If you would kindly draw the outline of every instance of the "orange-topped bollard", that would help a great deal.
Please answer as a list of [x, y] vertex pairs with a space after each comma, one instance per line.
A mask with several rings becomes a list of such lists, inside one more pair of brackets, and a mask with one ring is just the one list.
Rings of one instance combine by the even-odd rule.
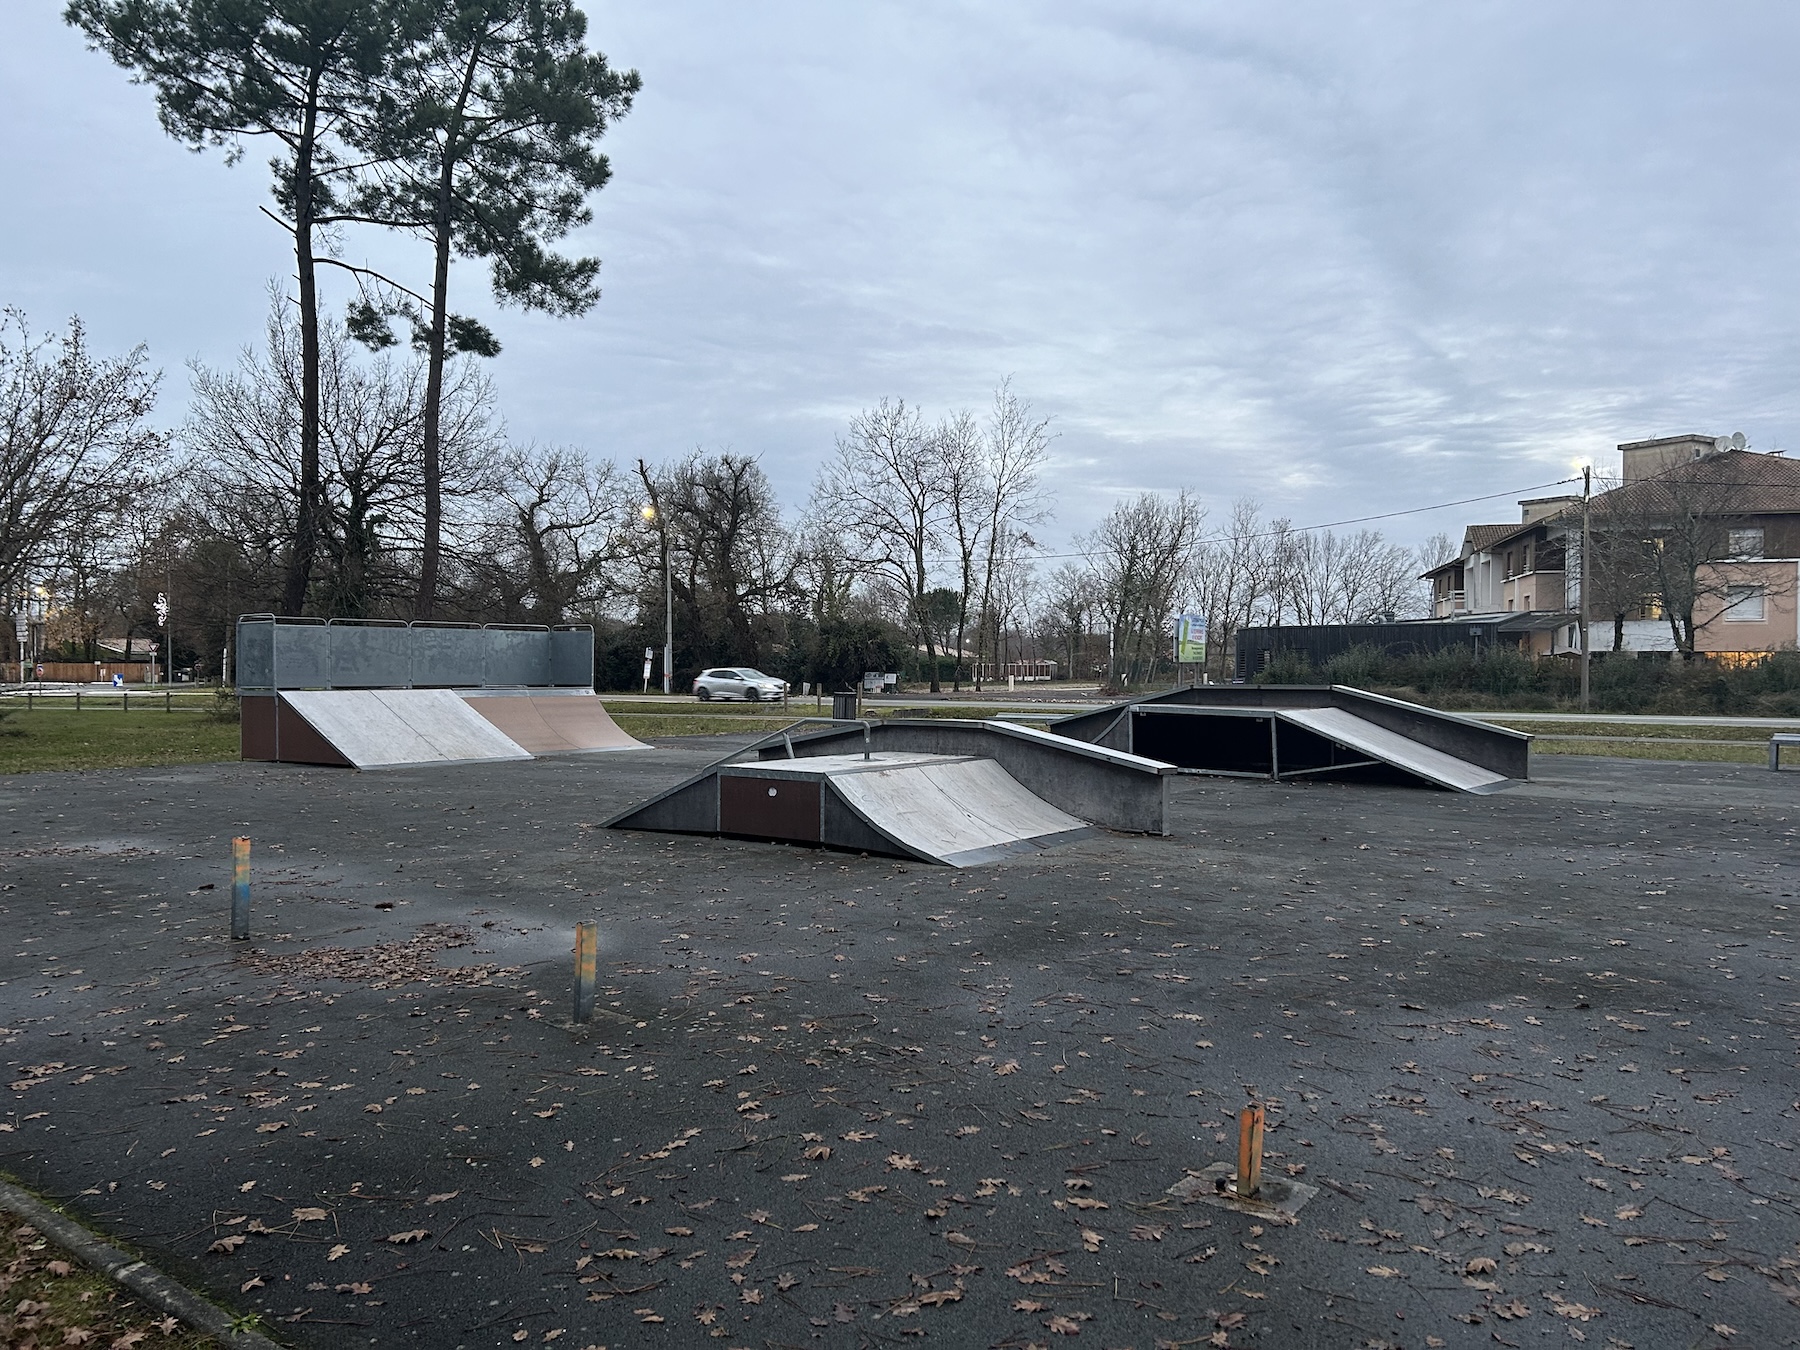
[[247, 940], [249, 936], [250, 876], [250, 854], [251, 840], [247, 837], [234, 837], [232, 842], [233, 852], [233, 871], [230, 936], [235, 940]]
[[1264, 1109], [1261, 1104], [1254, 1104], [1243, 1109], [1239, 1116], [1239, 1134], [1238, 1163], [1234, 1192], [1239, 1198], [1250, 1198], [1256, 1196], [1260, 1188], [1263, 1153]]
[[573, 1019], [577, 1024], [592, 1021], [595, 998], [597, 954], [597, 922], [583, 921], [577, 923], [575, 947], [575, 978]]

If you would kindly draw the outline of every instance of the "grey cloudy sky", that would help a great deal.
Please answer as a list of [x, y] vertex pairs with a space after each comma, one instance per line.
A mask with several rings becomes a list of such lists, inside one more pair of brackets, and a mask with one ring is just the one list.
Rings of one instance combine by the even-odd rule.
[[[1744, 432], [1763, 450], [1798, 442], [1800, 7], [1791, 4], [1333, 3], [623, 3], [589, 0], [593, 44], [644, 75], [642, 98], [607, 141], [616, 174], [580, 243], [603, 258], [604, 300], [581, 320], [494, 315], [506, 351], [493, 367], [511, 434], [629, 460], [702, 446], [756, 452], [794, 506], [849, 415], [887, 394], [939, 411], [983, 404], [1002, 375], [1055, 422], [1056, 543], [1090, 525], [1120, 493], [1191, 486], [1222, 516], [1236, 495], [1307, 524], [1526, 487], [1560, 477], [1584, 455], [1609, 466], [1615, 442], [1683, 431]], [[105, 348], [147, 342], [178, 417], [189, 359], [222, 364], [260, 332], [266, 278], [286, 272], [280, 233], [257, 214], [268, 180], [257, 150], [234, 170], [163, 137], [148, 96], [59, 22], [60, 4], [9, 0], [0, 21], [0, 296], [47, 328], [79, 312]], [[1384, 528], [1405, 541], [1513, 510], [1505, 500], [1400, 520]], [[420, 267], [424, 259], [387, 241], [352, 235], [343, 256]], [[485, 280], [463, 265], [458, 307], [485, 314]]]

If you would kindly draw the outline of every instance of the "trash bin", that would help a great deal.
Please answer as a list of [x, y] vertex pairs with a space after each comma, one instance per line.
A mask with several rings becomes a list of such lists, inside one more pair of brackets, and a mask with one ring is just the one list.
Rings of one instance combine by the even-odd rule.
[[859, 695], [854, 689], [833, 693], [832, 716], [834, 720], [856, 720], [859, 716]]

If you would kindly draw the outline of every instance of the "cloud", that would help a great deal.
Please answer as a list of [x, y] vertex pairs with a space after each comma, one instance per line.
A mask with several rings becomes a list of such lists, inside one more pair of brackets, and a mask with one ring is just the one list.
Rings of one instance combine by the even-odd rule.
[[[1056, 538], [1091, 524], [1115, 493], [1193, 487], [1221, 514], [1238, 494], [1300, 521], [1342, 518], [1538, 484], [1623, 440], [1687, 430], [1744, 430], [1763, 448], [1796, 440], [1796, 245], [1800, 96], [1785, 67], [1800, 14], [1784, 7], [1503, 4], [762, 4], [624, 5], [590, 4], [594, 42], [646, 80], [637, 108], [607, 139], [616, 174], [578, 243], [604, 258], [602, 304], [579, 321], [491, 313], [507, 349], [494, 368], [514, 435], [654, 460], [699, 445], [757, 452], [794, 506], [850, 413], [889, 395], [938, 411], [982, 406], [1002, 376], [1055, 419]], [[0, 285], [45, 323], [77, 309], [116, 345], [146, 340], [159, 362], [222, 361], [256, 334], [262, 277], [285, 271], [279, 234], [254, 215], [266, 178], [256, 155], [233, 171], [162, 138], [144, 92], [45, 15], [19, 15], [0, 63], [0, 172], [25, 186], [7, 221]], [[406, 245], [355, 238], [346, 248], [420, 270]], [[1460, 525], [1462, 509], [1397, 523], [1402, 538]], [[481, 312], [482, 277], [459, 264], [459, 305]]]

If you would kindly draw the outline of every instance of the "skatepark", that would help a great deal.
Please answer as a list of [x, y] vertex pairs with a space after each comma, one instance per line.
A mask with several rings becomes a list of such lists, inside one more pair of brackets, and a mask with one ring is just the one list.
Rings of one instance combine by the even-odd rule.
[[[1165, 803], [1161, 831], [1025, 822], [1054, 844], [963, 867], [710, 833], [604, 827], [708, 773], [722, 783], [719, 742], [359, 772], [297, 763], [35, 775], [0, 782], [9, 887], [0, 1010], [8, 1073], [0, 1166], [296, 1346], [1781, 1344], [1793, 1326], [1800, 1204], [1794, 1183], [1794, 777], [1737, 766], [1558, 759], [1501, 793], [1402, 784], [1147, 774]], [[1269, 1173], [1319, 1187], [1292, 1225], [1195, 1204], [1168, 1193], [1233, 1152], [1235, 1114], [1248, 1100], [1267, 1109]], [[862, 726], [747, 739], [724, 768], [849, 787], [909, 762], [865, 770]], [[571, 947], [578, 922], [599, 930], [595, 1019], [570, 1022]], [[871, 737], [877, 756], [928, 756], [933, 773], [1003, 762], [966, 746]], [[252, 839], [251, 938], [228, 936], [233, 836]]]

